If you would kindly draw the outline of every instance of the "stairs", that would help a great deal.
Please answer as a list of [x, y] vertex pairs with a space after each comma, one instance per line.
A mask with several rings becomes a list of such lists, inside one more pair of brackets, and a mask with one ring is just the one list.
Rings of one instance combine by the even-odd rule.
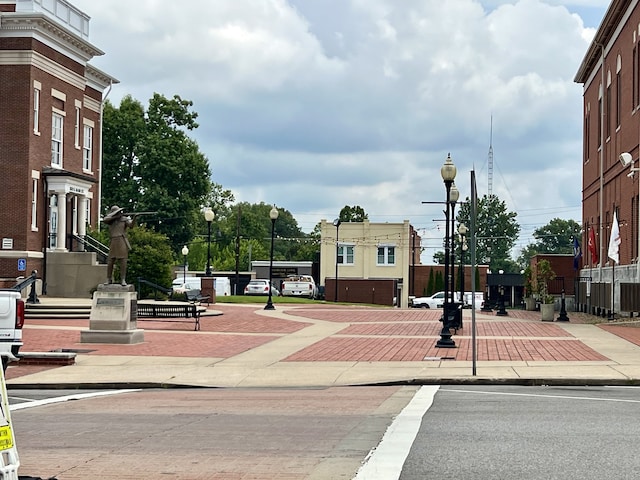
[[90, 319], [91, 303], [87, 302], [80, 303], [76, 302], [62, 303], [50, 303], [46, 303], [30, 304], [26, 303], [25, 314], [25, 321], [39, 319], [67, 319], [71, 320]]

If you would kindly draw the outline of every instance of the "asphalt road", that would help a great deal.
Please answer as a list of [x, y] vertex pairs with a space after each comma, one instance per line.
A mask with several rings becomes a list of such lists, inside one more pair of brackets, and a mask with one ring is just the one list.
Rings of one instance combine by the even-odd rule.
[[[636, 420], [640, 409], [640, 392], [637, 388], [462, 386], [407, 387], [387, 386], [313, 389], [183, 389], [134, 391], [126, 393], [79, 391], [9, 391], [15, 435], [21, 462], [20, 474], [67, 480], [92, 478], [111, 479], [240, 479], [370, 480], [479, 479], [636, 479], [639, 465], [636, 452], [640, 433]], [[66, 396], [67, 402], [42, 403]], [[67, 394], [80, 397], [69, 401]]]
[[640, 392], [637, 388], [533, 387], [467, 387], [455, 388], [447, 386], [438, 389], [432, 406], [424, 417], [400, 476], [401, 480], [448, 479], [517, 480], [544, 479], [582, 480], [589, 479], [637, 479], [640, 465], [637, 454], [637, 447], [640, 440], [640, 424], [636, 421], [640, 413]]

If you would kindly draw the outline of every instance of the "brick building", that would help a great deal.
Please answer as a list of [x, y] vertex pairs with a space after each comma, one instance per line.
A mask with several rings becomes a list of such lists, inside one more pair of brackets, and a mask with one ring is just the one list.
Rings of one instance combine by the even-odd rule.
[[89, 17], [65, 0], [0, 0], [0, 164], [3, 173], [0, 177], [0, 286], [14, 285], [16, 277], [29, 275], [32, 270], [38, 270], [38, 276], [46, 280], [48, 255], [67, 253], [77, 247], [74, 239], [85, 235], [87, 225], [96, 226], [100, 204], [101, 138], [101, 121], [102, 103], [116, 79], [88, 64], [93, 57], [104, 53], [89, 42]]
[[[640, 4], [634, 0], [612, 0], [575, 76], [575, 82], [583, 84], [583, 240], [583, 267], [580, 278], [598, 283], [610, 291], [613, 283], [613, 304], [599, 306], [609, 310], [619, 302], [619, 294], [622, 284], [640, 284], [640, 249], [639, 195], [640, 173], [629, 169], [640, 168], [640, 142]], [[618, 220], [621, 243], [619, 247], [620, 262], [614, 266], [608, 256], [609, 240], [615, 211]], [[590, 236], [594, 244], [597, 258], [588, 249]], [[631, 311], [640, 309], [638, 305], [624, 307]], [[628, 154], [625, 162], [620, 161], [623, 153]]]

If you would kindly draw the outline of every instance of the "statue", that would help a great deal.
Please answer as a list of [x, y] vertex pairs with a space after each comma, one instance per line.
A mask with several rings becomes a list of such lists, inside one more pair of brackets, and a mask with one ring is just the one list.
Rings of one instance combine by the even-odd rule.
[[128, 216], [123, 213], [124, 209], [114, 205], [103, 221], [109, 226], [110, 240], [107, 270], [108, 283], [114, 283], [113, 276], [113, 270], [116, 259], [119, 263], [121, 282], [121, 286], [126, 286], [126, 274], [128, 254], [131, 247], [126, 234], [126, 230], [134, 225], [134, 219]]

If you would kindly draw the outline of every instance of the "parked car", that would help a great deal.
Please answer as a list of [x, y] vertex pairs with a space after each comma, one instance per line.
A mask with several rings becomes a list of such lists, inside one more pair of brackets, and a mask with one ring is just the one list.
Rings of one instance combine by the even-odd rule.
[[[269, 281], [265, 279], [255, 279], [250, 281], [247, 285], [244, 290], [244, 295], [269, 295]], [[272, 291], [272, 296], [279, 296], [280, 294], [279, 290], [275, 286], [271, 285]]]
[[[414, 298], [412, 302], [412, 306], [416, 308], [423, 308], [438, 309], [443, 307], [445, 296], [445, 292], [438, 292], [428, 297], [418, 297]], [[459, 301], [459, 294], [460, 293], [456, 292], [455, 301]], [[450, 295], [450, 301], [454, 301], [454, 295]]]

